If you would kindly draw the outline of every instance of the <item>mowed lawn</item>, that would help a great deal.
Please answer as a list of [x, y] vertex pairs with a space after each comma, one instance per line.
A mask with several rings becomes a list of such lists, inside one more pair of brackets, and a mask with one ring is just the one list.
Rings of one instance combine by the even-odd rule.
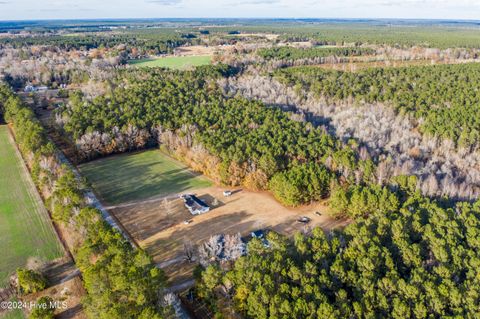
[[182, 164], [155, 149], [136, 153], [117, 155], [89, 162], [79, 166], [80, 171], [87, 179], [105, 203], [112, 205], [128, 202], [141, 200], [156, 196], [170, 195], [206, 187], [211, 186], [211, 182], [203, 176], [195, 174]]
[[146, 59], [132, 60], [128, 63], [137, 67], [163, 67], [173, 69], [186, 69], [197, 66], [207, 65], [211, 64], [211, 56], [173, 56], [169, 57], [149, 58]]
[[63, 256], [63, 249], [51, 224], [46, 210], [34, 187], [33, 183], [22, 165], [22, 160], [16, 152], [8, 133], [7, 127], [3, 124], [0, 128], [0, 242], [2, 254], [0, 258], [0, 287], [5, 285], [8, 281], [8, 276], [19, 267], [24, 267], [27, 263], [28, 259], [32, 257], [47, 261]]

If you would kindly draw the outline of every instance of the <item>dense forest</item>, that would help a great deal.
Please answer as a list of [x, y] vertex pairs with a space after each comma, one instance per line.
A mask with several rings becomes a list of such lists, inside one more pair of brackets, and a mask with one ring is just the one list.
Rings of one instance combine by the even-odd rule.
[[[367, 159], [359, 160], [354, 148], [347, 147], [321, 129], [290, 119], [289, 115], [278, 109], [267, 108], [261, 103], [240, 98], [225, 99], [217, 87], [205, 74], [217, 72], [217, 77], [229, 70], [220, 66], [215, 68], [201, 68], [194, 71], [177, 72], [157, 71], [143, 71], [121, 75], [122, 81], [110, 96], [103, 96], [90, 100], [82, 98], [81, 94], [73, 94], [70, 103], [57, 113], [57, 122], [72, 138], [83, 157], [89, 159], [102, 155], [136, 149], [158, 144], [187, 162], [193, 162], [192, 166], [219, 181], [231, 185], [246, 185], [253, 189], [271, 189], [280, 200], [291, 206], [328, 196], [332, 172], [348, 181], [369, 182], [373, 177], [372, 163]], [[301, 180], [305, 174], [312, 175], [311, 181], [318, 179], [318, 188], [304, 181], [290, 183], [294, 179]], [[306, 163], [305, 169], [295, 168], [302, 163]], [[286, 191], [293, 193], [287, 196]]]
[[125, 46], [140, 51], [155, 54], [170, 53], [175, 47], [192, 42], [189, 36], [169, 29], [165, 29], [160, 32], [137, 31], [136, 33], [129, 32], [105, 34], [106, 33], [96, 34], [87, 34], [57, 35], [40, 36], [42, 35], [23, 37], [5, 37], [0, 39], [0, 48], [10, 47], [17, 48], [24, 48], [30, 46], [51, 46], [63, 50], [79, 50], [77, 49], [87, 50], [99, 48], [113, 48], [117, 46]]
[[334, 47], [336, 48], [322, 47], [308, 48], [304, 49], [289, 47], [274, 47], [272, 48], [265, 48], [257, 50], [257, 54], [267, 60], [274, 59], [290, 59], [294, 60], [298, 59], [317, 58], [334, 56], [345, 57], [351, 56], [372, 55], [376, 51], [370, 48], [352, 47]]
[[460, 146], [476, 146], [480, 136], [480, 123], [475, 115], [479, 111], [480, 97], [476, 85], [480, 79], [480, 65], [473, 63], [468, 64], [391, 68], [371, 68], [353, 73], [349, 72], [330, 71], [319, 68], [293, 68], [277, 71], [278, 78], [292, 86], [299, 86], [313, 93], [318, 97], [327, 97], [337, 100], [345, 100], [351, 98], [360, 103], [386, 102], [392, 105], [398, 113], [411, 114], [418, 119], [423, 119], [420, 129], [425, 133], [452, 140]]
[[125, 50], [118, 50], [118, 56], [113, 55], [108, 51], [104, 49], [96, 49], [86, 53], [79, 50], [73, 50], [68, 52], [52, 47], [30, 47], [28, 48], [16, 49], [8, 48], [0, 49], [0, 68], [3, 73], [3, 80], [16, 90], [23, 89], [27, 84], [36, 85], [44, 85], [54, 89], [58, 88], [62, 85], [73, 84], [83, 84], [86, 91], [90, 91], [93, 94], [99, 94], [95, 92], [102, 92], [102, 85], [96, 84], [88, 88], [87, 82], [104, 80], [109, 77], [109, 70], [119, 65], [128, 54]]
[[56, 148], [48, 139], [45, 131], [36, 118], [32, 110], [28, 107], [6, 86], [2, 85], [0, 89], [0, 108], [5, 110], [5, 120], [14, 127], [15, 138], [30, 167], [34, 181], [43, 194], [47, 194], [46, 203], [55, 221], [62, 224], [80, 238], [73, 248], [77, 267], [81, 270], [87, 296], [83, 304], [90, 317], [103, 318], [160, 318], [160, 314], [169, 310], [161, 307], [159, 301], [160, 291], [165, 281], [162, 271], [155, 267], [149, 256], [140, 250], [135, 250], [120, 234], [104, 221], [99, 211], [89, 206], [83, 195], [83, 187], [69, 167], [59, 159]]
[[[335, 45], [354, 44], [358, 45], [367, 44], [387, 45], [395, 47], [410, 47], [417, 46], [439, 48], [479, 48], [479, 34], [475, 27], [469, 28], [458, 28], [450, 26], [422, 25], [413, 26], [400, 24], [396, 25], [388, 24], [380, 25], [373, 25], [370, 23], [346, 23], [342, 24], [307, 25], [285, 27], [276, 32], [280, 33], [280, 40], [288, 42], [291, 41], [301, 41], [310, 40], [319, 45]], [[272, 27], [269, 29], [275, 32], [275, 28]]]
[[[266, 247], [257, 239], [249, 243], [247, 256], [241, 257], [230, 267], [216, 263], [209, 265], [202, 273], [197, 291], [218, 313], [235, 312], [250, 318], [477, 318], [479, 314], [479, 261], [480, 204], [460, 203], [451, 208], [445, 208], [413, 191], [416, 182], [404, 177], [398, 184], [397, 191], [383, 190], [395, 202], [377, 203], [383, 207], [366, 219], [360, 218], [344, 230], [325, 234], [319, 227], [307, 235], [298, 233], [292, 240], [272, 232], [267, 236], [270, 246]], [[366, 210], [352, 205], [351, 209]]]
[[422, 123], [421, 119], [415, 118], [409, 111], [405, 114], [396, 111], [390, 102], [382, 102], [365, 103], [352, 98], [340, 99], [328, 97], [320, 97], [309, 90], [309, 86], [299, 84], [291, 86], [283, 84], [275, 78], [259, 72], [252, 72], [248, 74], [221, 79], [218, 82], [228, 96], [241, 95], [250, 99], [260, 100], [270, 106], [274, 106], [295, 113], [295, 119], [309, 122], [316, 126], [321, 127], [344, 142], [351, 143], [353, 139], [359, 146], [359, 154], [364, 158], [370, 157], [377, 165], [376, 173], [377, 183], [382, 184], [389, 181], [391, 177], [399, 175], [414, 175], [418, 177], [418, 187], [426, 195], [435, 197], [440, 196], [465, 200], [475, 200], [480, 193], [480, 171], [477, 164], [480, 159], [476, 146], [462, 147], [450, 140], [422, 133], [418, 126]]
[[290, 20], [286, 19], [265, 21], [252, 19], [235, 26], [221, 26], [214, 28], [208, 28], [212, 37], [231, 32], [243, 33], [276, 34], [280, 42], [310, 41], [318, 45], [361, 45], [365, 44], [378, 45], [386, 45], [394, 47], [411, 47], [415, 46], [437, 48], [480, 48], [479, 41], [478, 25], [474, 22], [456, 23], [455, 24], [438, 22], [438, 24], [431, 21], [423, 21], [419, 20], [414, 22], [377, 20], [365, 21], [343, 21], [333, 20], [298, 19]]

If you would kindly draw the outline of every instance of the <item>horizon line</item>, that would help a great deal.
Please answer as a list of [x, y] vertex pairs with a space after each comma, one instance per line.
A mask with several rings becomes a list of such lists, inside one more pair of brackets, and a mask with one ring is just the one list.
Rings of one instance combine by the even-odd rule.
[[384, 17], [386, 18], [376, 17], [147, 17], [127, 18], [123, 17], [121, 18], [68, 18], [28, 19], [14, 19], [0, 20], [0, 23], [5, 22], [28, 22], [69, 21], [130, 21], [153, 20], [232, 20], [347, 20], [351, 21], [374, 20], [397, 21], [434, 21], [457, 22], [480, 22], [480, 19], [450, 18], [392, 18]]

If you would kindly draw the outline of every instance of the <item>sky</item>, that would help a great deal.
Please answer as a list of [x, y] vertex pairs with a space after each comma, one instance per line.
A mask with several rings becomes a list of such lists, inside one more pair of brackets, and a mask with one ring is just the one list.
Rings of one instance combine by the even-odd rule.
[[60, 19], [122, 18], [228, 18], [232, 17], [247, 18], [375, 18], [450, 19], [480, 19], [480, 0], [316, 0], [170, 0], [0, 0], [0, 20]]

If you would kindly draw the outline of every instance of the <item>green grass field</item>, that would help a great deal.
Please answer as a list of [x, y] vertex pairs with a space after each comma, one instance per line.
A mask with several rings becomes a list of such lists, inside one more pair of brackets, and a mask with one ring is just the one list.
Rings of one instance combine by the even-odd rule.
[[5, 285], [8, 280], [8, 276], [16, 270], [16, 268], [25, 266], [30, 256], [44, 260], [50, 260], [63, 256], [63, 250], [41, 200], [36, 193], [33, 183], [22, 165], [22, 160], [16, 152], [8, 133], [7, 127], [3, 124], [0, 128], [0, 242], [2, 254], [0, 261], [0, 287]]
[[16, 310], [7, 312], [2, 315], [0, 313], [0, 318], [3, 319], [24, 319], [25, 317], [22, 311], [18, 309]]
[[100, 197], [107, 203], [112, 205], [149, 198], [149, 197], [180, 193], [190, 190], [211, 186], [211, 182], [203, 176], [197, 175], [190, 171], [187, 167], [165, 155], [158, 150], [149, 150], [144, 152], [118, 155], [97, 160], [80, 165], [80, 171], [92, 185]]
[[128, 63], [137, 67], [163, 67], [173, 69], [187, 69], [196, 66], [207, 65], [211, 64], [211, 56], [171, 56], [173, 57], [150, 58], [144, 59], [132, 60]]

